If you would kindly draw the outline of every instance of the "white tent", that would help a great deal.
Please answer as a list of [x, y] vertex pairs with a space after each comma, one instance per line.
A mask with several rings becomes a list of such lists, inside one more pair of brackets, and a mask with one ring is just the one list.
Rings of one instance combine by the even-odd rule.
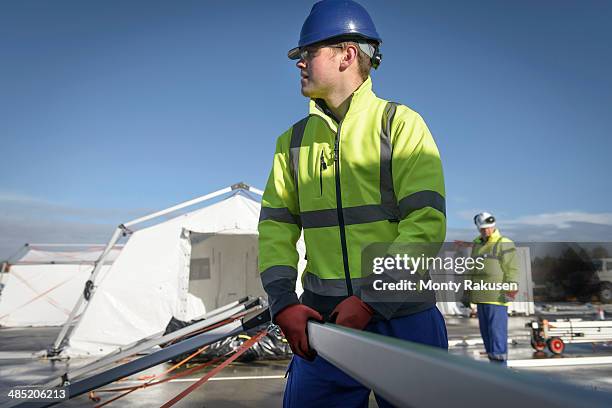
[[[257, 265], [257, 232], [260, 204], [245, 185], [240, 184], [227, 189], [229, 196], [215, 203], [132, 233], [122, 252], [108, 271], [101, 271], [95, 279], [97, 287], [85, 311], [69, 337], [68, 346], [62, 352], [67, 356], [106, 354], [118, 347], [162, 331], [173, 316], [182, 320], [190, 320], [206, 312], [203, 304], [210, 310], [248, 295], [256, 296], [265, 294], [261, 285]], [[140, 222], [202, 201], [197, 199], [136, 221]], [[297, 248], [303, 253], [301, 241]]]
[[[77, 300], [93, 268], [94, 263], [102, 253], [103, 246], [97, 245], [67, 244], [27, 244], [7, 262], [4, 273], [0, 276], [0, 282], [3, 286], [0, 296], [0, 326], [9, 327], [38, 326], [57, 326], [64, 323]], [[108, 269], [119, 253], [121, 246], [115, 246], [107, 258], [102, 269]]]

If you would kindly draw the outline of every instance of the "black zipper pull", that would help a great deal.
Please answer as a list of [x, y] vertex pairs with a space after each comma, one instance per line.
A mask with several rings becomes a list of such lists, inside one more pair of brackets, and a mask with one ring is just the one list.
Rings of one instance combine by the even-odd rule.
[[320, 188], [320, 196], [324, 195], [323, 194], [323, 175], [322, 177], [323, 169], [324, 171], [327, 167], [327, 166], [324, 159], [324, 151], [321, 151], [320, 160], [320, 170], [319, 174]]
[[325, 170], [327, 169], [327, 165], [324, 158], [324, 153], [322, 150], [320, 157], [320, 162], [321, 170]]

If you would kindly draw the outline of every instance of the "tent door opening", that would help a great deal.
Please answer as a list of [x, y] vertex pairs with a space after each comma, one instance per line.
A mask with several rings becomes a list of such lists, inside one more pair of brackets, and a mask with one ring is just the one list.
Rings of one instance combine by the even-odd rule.
[[261, 283], [257, 266], [257, 236], [253, 235], [207, 234], [192, 232], [189, 235], [191, 246], [191, 252], [189, 270], [189, 292], [202, 300], [207, 310], [212, 310], [247, 296], [266, 296]]

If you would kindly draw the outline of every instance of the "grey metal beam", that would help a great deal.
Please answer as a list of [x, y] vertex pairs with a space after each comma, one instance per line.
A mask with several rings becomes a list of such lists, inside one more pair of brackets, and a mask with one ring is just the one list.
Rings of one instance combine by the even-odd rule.
[[363, 331], [352, 330], [332, 324], [308, 323], [309, 343], [319, 355], [398, 407], [488, 406], [499, 408], [533, 407], [542, 408], [579, 407], [608, 408], [612, 406], [612, 395], [590, 391], [565, 383], [524, 373], [516, 373], [509, 369], [449, 354], [444, 350]]

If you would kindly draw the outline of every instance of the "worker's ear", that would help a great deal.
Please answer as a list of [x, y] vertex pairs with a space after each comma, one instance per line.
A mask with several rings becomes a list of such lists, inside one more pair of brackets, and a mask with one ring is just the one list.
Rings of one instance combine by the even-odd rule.
[[352, 64], [357, 64], [358, 52], [357, 46], [354, 44], [347, 44], [342, 51], [342, 58], [340, 62], [340, 71], [343, 71], [349, 68]]

